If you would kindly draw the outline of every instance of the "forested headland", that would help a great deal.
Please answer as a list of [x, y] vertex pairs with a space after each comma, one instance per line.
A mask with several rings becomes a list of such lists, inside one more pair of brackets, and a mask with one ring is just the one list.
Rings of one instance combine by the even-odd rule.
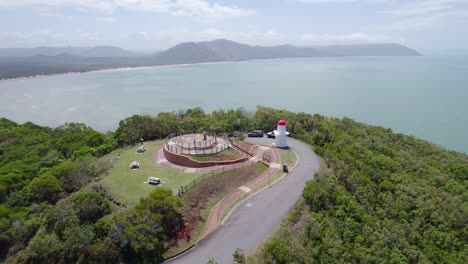
[[293, 123], [294, 136], [312, 145], [315, 152], [324, 158], [324, 167], [305, 187], [302, 199], [290, 213], [275, 236], [265, 244], [249, 261], [255, 263], [466, 263], [468, 256], [468, 156], [444, 149], [439, 146], [383, 128], [359, 123], [347, 118], [339, 119], [289, 113]]
[[184, 219], [180, 212], [184, 202], [169, 190], [162, 188], [156, 190], [133, 207], [120, 207], [111, 203], [105, 188], [99, 183], [111, 166], [107, 154], [118, 148], [134, 144], [140, 141], [163, 138], [174, 131], [198, 129], [224, 133], [238, 130], [247, 131], [252, 129], [273, 130], [280, 118], [286, 119], [292, 136], [309, 143], [323, 159], [323, 169], [305, 187], [302, 199], [284, 222], [279, 232], [248, 260], [252, 262], [273, 263], [350, 262], [355, 263], [417, 263], [463, 263], [468, 257], [468, 156], [442, 148], [423, 140], [393, 132], [389, 129], [366, 125], [347, 118], [339, 119], [304, 113], [294, 113], [259, 106], [254, 114], [241, 109], [204, 112], [200, 107], [183, 111], [160, 113], [156, 116], [133, 116], [120, 121], [117, 131], [103, 134], [81, 123], [69, 123], [56, 128], [43, 127], [31, 123], [19, 124], [4, 118], [0, 119], [0, 261], [11, 263], [50, 263], [155, 262], [161, 260], [168, 247], [184, 227]]

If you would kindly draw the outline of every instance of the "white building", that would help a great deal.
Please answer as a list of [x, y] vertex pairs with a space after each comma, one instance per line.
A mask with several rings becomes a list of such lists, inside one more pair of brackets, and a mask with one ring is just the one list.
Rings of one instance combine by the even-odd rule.
[[287, 141], [287, 135], [289, 134], [286, 130], [286, 121], [282, 119], [278, 121], [277, 126], [277, 130], [273, 132], [275, 132], [276, 143], [276, 147], [285, 148], [289, 147], [288, 146]]

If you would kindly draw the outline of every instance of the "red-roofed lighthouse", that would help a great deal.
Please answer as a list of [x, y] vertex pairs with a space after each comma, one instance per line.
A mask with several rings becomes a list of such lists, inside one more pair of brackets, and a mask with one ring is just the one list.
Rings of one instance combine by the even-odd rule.
[[276, 146], [282, 148], [286, 148], [288, 147], [287, 140], [287, 134], [288, 134], [286, 130], [286, 121], [282, 119], [278, 121], [277, 125], [277, 129], [275, 134], [276, 138]]

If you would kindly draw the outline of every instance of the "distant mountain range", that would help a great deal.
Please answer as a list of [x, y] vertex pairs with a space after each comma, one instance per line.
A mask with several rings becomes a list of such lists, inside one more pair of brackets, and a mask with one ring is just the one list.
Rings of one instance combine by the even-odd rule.
[[267, 47], [263, 46], [252, 46], [228, 40], [220, 39], [212, 41], [194, 43], [194, 42], [181, 43], [159, 54], [156, 58], [158, 62], [171, 63], [189, 63], [219, 61], [237, 61], [257, 59], [287, 58], [318, 57], [353, 56], [415, 56], [422, 55], [415, 51], [399, 44], [380, 44], [346, 45], [307, 47], [297, 47], [290, 45], [284, 45]]
[[71, 72], [83, 72], [95, 70], [126, 67], [152, 66], [195, 63], [235, 61], [241, 61], [257, 59], [292, 58], [324, 57], [359, 56], [420, 56], [421, 54], [414, 50], [399, 44], [375, 44], [298, 47], [290, 45], [270, 46], [253, 46], [239, 43], [229, 40], [220, 39], [212, 41], [182, 43], [170, 48], [165, 51], [152, 54], [142, 54], [125, 50], [114, 46], [82, 47], [60, 47], [18, 48], [6, 48], [0, 49], [0, 79], [14, 78], [41, 75], [55, 74]]

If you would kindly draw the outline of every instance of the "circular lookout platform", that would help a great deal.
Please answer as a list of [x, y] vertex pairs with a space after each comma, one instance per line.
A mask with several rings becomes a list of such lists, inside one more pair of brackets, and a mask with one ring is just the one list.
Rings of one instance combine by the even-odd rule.
[[187, 131], [189, 132], [173, 133], [166, 138], [166, 143], [164, 147], [164, 155], [167, 160], [177, 165], [196, 168], [233, 164], [246, 161], [248, 157], [243, 156], [237, 159], [217, 161], [199, 161], [191, 158], [192, 155], [214, 155], [230, 148], [230, 141], [218, 137], [215, 133], [206, 131], [198, 133], [195, 131]]
[[188, 132], [174, 133], [170, 135], [166, 138], [166, 144], [165, 146], [167, 150], [173, 153], [185, 155], [204, 155], [215, 154], [220, 152], [228, 148], [229, 144], [226, 140], [218, 138], [214, 132], [208, 132], [196, 133], [196, 131], [190, 131]]

